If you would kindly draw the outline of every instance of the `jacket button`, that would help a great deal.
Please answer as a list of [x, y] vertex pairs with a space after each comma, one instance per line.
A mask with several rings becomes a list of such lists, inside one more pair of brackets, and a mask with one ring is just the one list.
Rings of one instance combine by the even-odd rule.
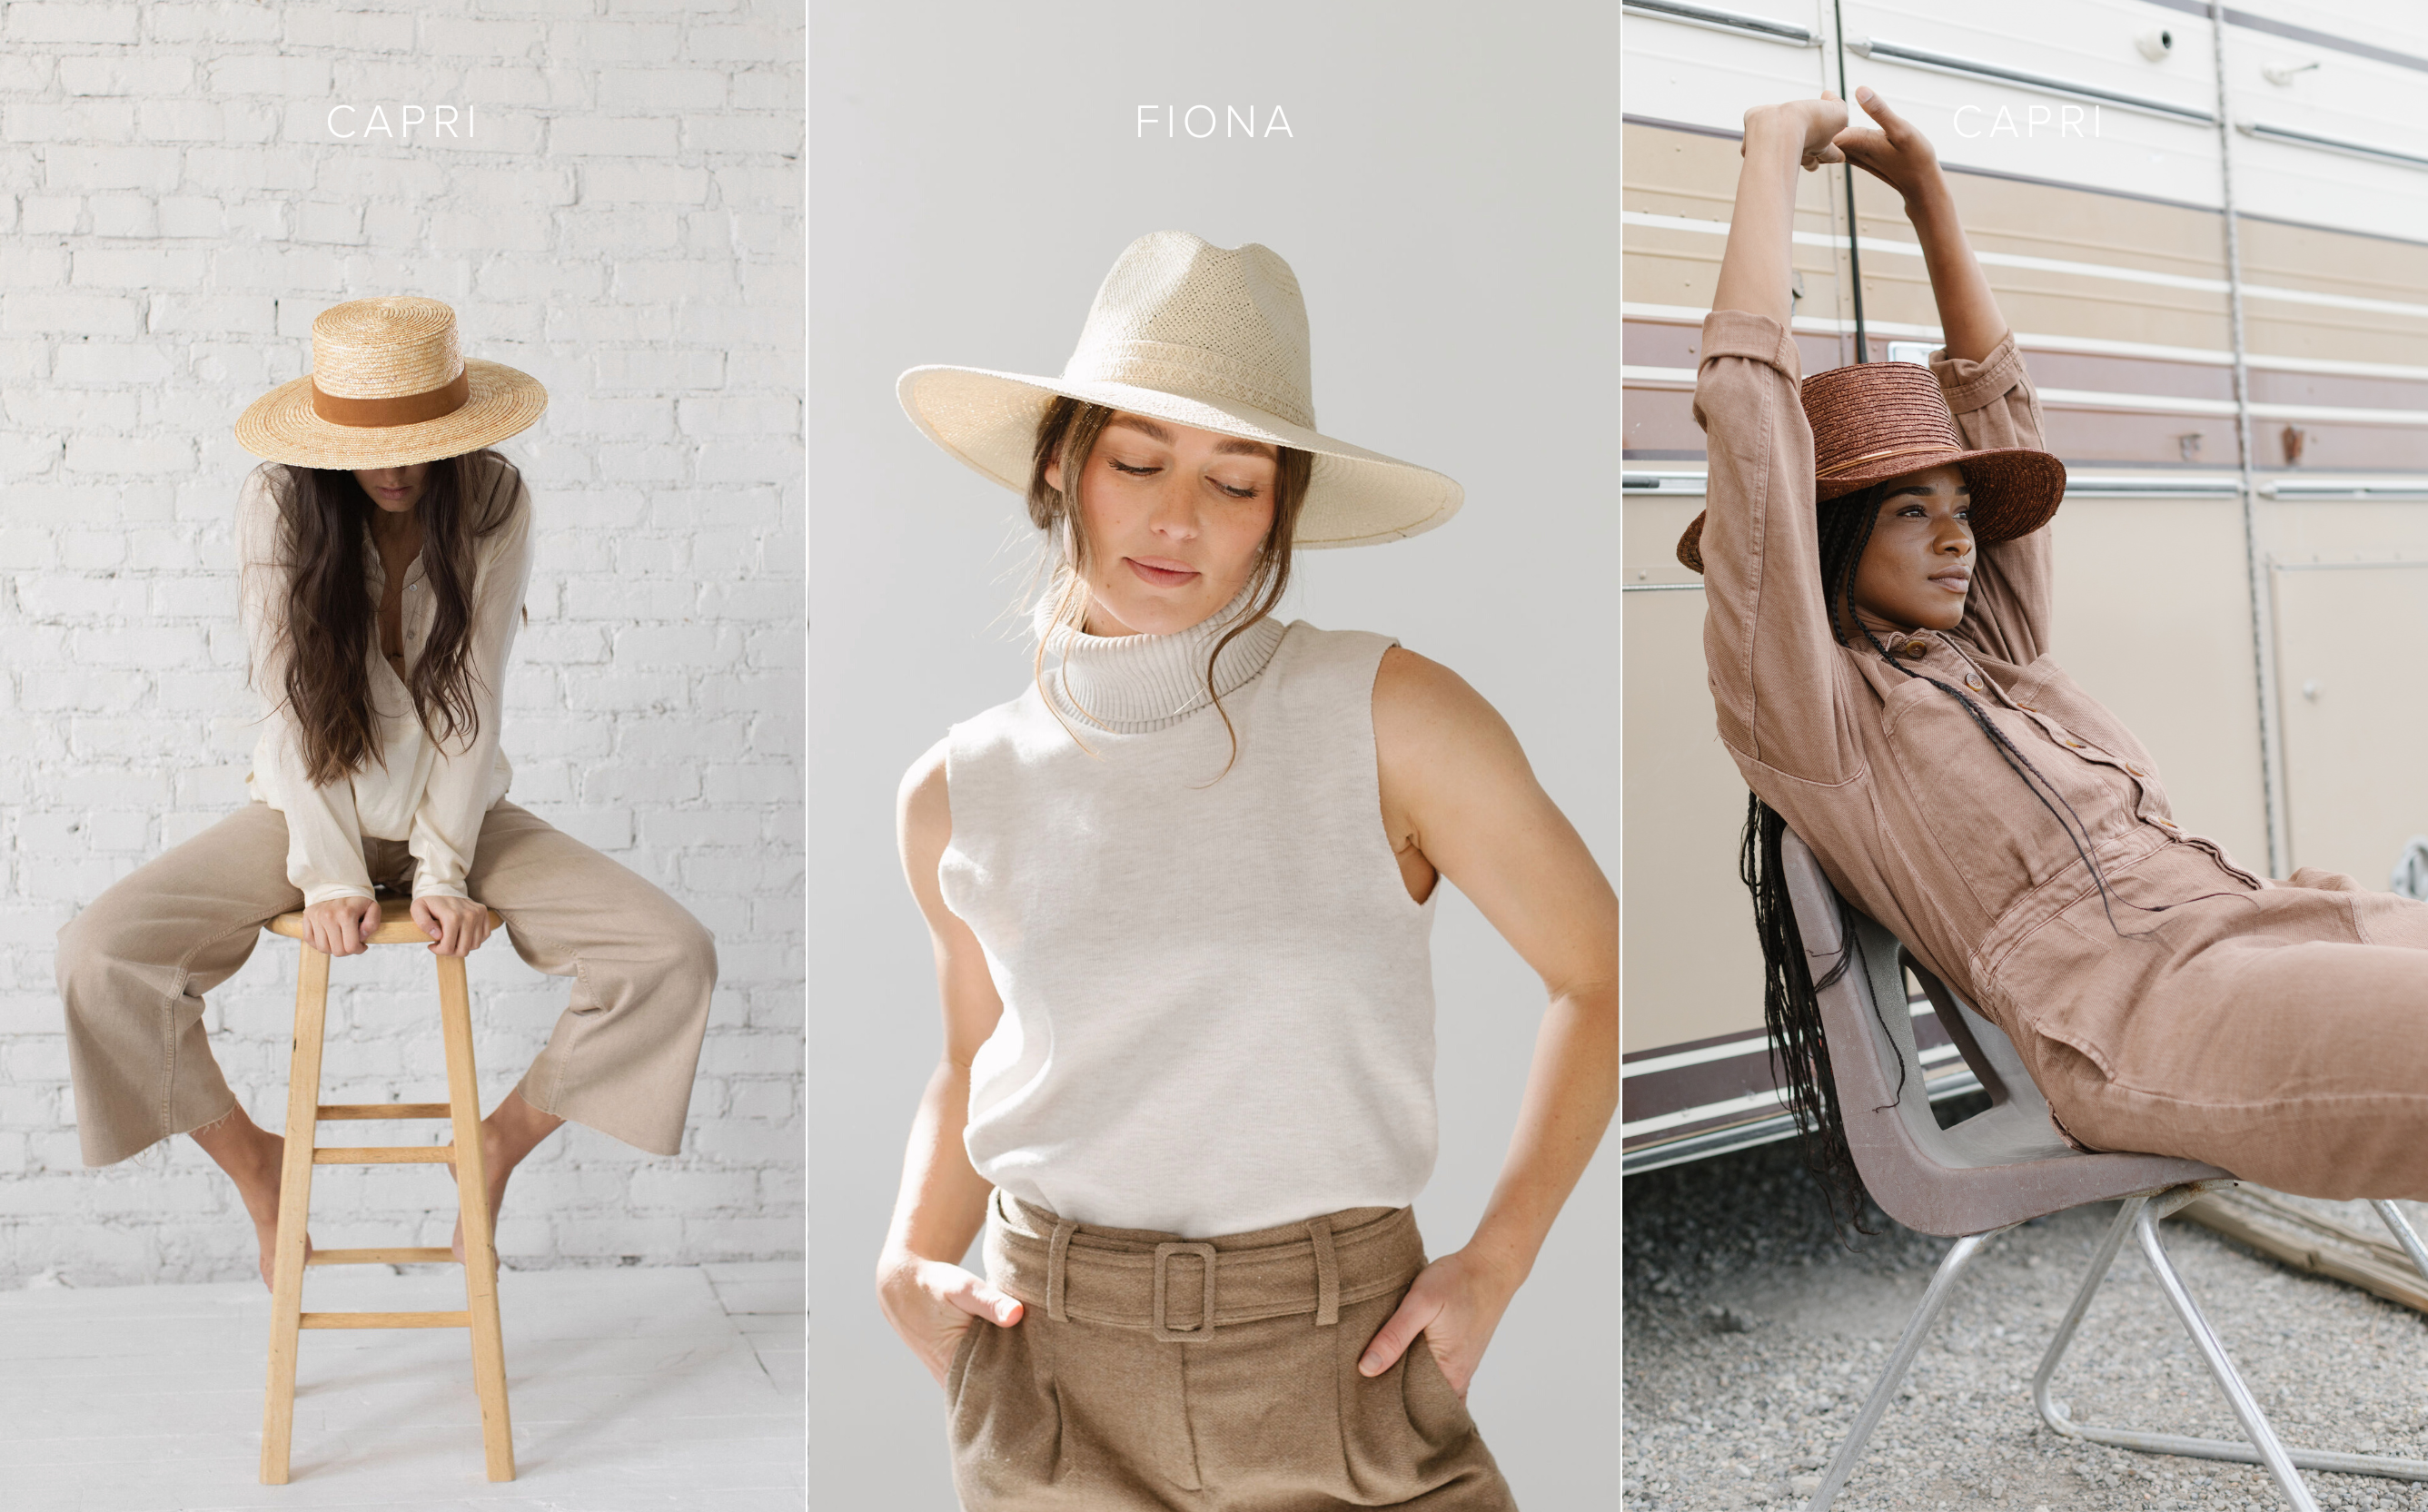
[[2062, 740], [2062, 744], [2070, 748], [2079, 750], [2086, 749], [2083, 742], [2069, 738]]
[[1977, 674], [1967, 674], [1964, 679], [1964, 686], [1969, 690], [1976, 692], [1980, 692], [1984, 691], [1984, 685]]
[[2138, 778], [2146, 774], [2136, 766], [2126, 762], [2124, 769], [2128, 773]]
[[1920, 658], [1926, 656], [1929, 649], [1928, 643], [1918, 639], [1908, 642], [1901, 648], [1904, 655], [1912, 658]]

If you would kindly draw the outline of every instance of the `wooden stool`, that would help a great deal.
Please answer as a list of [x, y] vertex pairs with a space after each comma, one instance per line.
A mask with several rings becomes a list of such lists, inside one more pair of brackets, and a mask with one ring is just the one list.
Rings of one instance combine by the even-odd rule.
[[[268, 924], [270, 932], [303, 941], [273, 1270], [273, 1304], [259, 1479], [264, 1485], [287, 1483], [300, 1328], [468, 1327], [490, 1482], [511, 1481], [515, 1472], [496, 1282], [496, 1259], [490, 1224], [465, 963], [463, 957], [435, 956], [449, 1095], [447, 1103], [324, 1104], [319, 1102], [330, 958], [306, 940], [304, 913], [287, 913]], [[391, 1164], [411, 1162], [453, 1163], [465, 1242], [466, 1309], [447, 1312], [302, 1312], [304, 1268], [308, 1265], [453, 1262], [451, 1250], [442, 1246], [321, 1250], [305, 1256], [312, 1170], [316, 1164]], [[451, 1118], [452, 1142], [434, 1146], [315, 1147], [318, 1120]], [[366, 943], [429, 945], [431, 941], [402, 909], [385, 908], [383, 921]], [[491, 910], [492, 929], [503, 921]]]

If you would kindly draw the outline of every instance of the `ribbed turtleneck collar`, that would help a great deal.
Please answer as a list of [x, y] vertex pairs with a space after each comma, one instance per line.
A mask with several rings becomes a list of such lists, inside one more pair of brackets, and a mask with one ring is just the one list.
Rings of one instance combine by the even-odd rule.
[[[1163, 728], [1209, 705], [1206, 667], [1217, 642], [1249, 608], [1249, 590], [1244, 588], [1228, 605], [1198, 625], [1170, 635], [1095, 636], [1064, 625], [1045, 629], [1048, 662], [1043, 680], [1050, 699], [1065, 716], [1117, 733], [1142, 733]], [[1224, 697], [1263, 672], [1288, 629], [1270, 615], [1234, 637], [1215, 659], [1213, 686]]]

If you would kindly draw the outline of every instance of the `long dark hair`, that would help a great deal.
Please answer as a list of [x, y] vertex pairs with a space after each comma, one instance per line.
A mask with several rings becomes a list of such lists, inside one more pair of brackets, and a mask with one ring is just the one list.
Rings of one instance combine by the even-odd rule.
[[[369, 667], [374, 645], [378, 604], [367, 582], [369, 528], [376, 508], [351, 471], [280, 464], [271, 477], [281, 517], [279, 558], [285, 569], [278, 634], [285, 668], [282, 687], [274, 691], [299, 726], [306, 774], [316, 786], [329, 786], [383, 758]], [[477, 675], [468, 658], [477, 542], [504, 524], [516, 496], [520, 475], [501, 455], [484, 450], [433, 462], [415, 512], [421, 528], [424, 580], [434, 607], [430, 631], [405, 684], [417, 717], [435, 740], [469, 740], [478, 736]]]
[[[1839, 897], [1841, 953], [1821, 978], [1813, 978], [1781, 870], [1780, 847], [1785, 820], [1751, 792], [1740, 849], [1740, 875], [1752, 897], [1756, 927], [1764, 958], [1764, 1016], [1775, 1076], [1784, 1082], [1808, 1168], [1821, 1187], [1834, 1221], [1866, 1234], [1877, 1232], [1863, 1224], [1864, 1190], [1848, 1146], [1818, 1002], [1819, 993], [1861, 963], [1851, 903]], [[2111, 926], [2122, 937], [2144, 937], [2115, 925], [2112, 893], [2091, 850], [2089, 829], [2068, 801], [1962, 689], [1900, 662], [1854, 611], [1853, 583], [1882, 504], [1908, 480], [1898, 477], [1823, 505], [1816, 519], [1819, 571], [1827, 597], [1832, 641], [1846, 646], [1859, 634], [1884, 661], [1910, 678], [1928, 682], [1957, 701], [2034, 798], [2057, 821], [2093, 879]], [[1900, 1002], [1876, 1005], [1878, 1012], [1903, 1012]], [[1900, 1063], [1897, 1094], [1902, 1096], [1908, 1068]], [[2170, 905], [2146, 906], [2125, 903], [2141, 912], [2160, 912]]]
[[[1053, 624], [1077, 626], [1088, 605], [1086, 577], [1094, 561], [1078, 502], [1079, 483], [1099, 437], [1117, 412], [1111, 408], [1058, 395], [1050, 401], [1038, 425], [1026, 499], [1030, 522], [1052, 537], [1060, 555], [1054, 567], [1056, 601], [1051, 611]], [[1289, 582], [1295, 528], [1312, 474], [1313, 453], [1276, 446], [1278, 462], [1273, 485], [1273, 521], [1259, 549], [1248, 584], [1253, 607], [1218, 640], [1208, 655], [1205, 675], [1206, 694], [1224, 722], [1234, 760], [1238, 750], [1237, 732], [1222, 705], [1215, 671], [1223, 647], [1277, 609]], [[1057, 489], [1045, 479], [1048, 466], [1058, 463], [1065, 488]], [[1042, 689], [1045, 644], [1041, 637], [1034, 672]]]

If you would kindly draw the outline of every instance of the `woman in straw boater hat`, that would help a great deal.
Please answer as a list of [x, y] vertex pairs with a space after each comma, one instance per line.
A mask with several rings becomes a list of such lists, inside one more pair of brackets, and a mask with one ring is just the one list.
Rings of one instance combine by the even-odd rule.
[[[1450, 672], [1378, 636], [1275, 620], [1295, 548], [1388, 543], [1445, 522], [1464, 496], [1451, 479], [1330, 438], [1314, 428], [1305, 316], [1295, 277], [1273, 252], [1165, 231], [1132, 243], [1106, 279], [1060, 377], [921, 366], [903, 375], [898, 395], [919, 429], [959, 460], [1025, 497], [1055, 570], [1038, 611], [1038, 675], [1021, 696], [955, 726], [905, 777], [898, 829], [908, 879], [934, 939], [945, 1047], [920, 1107], [877, 1281], [887, 1318], [947, 1392], [956, 1479], [967, 1508], [1509, 1507], [1509, 1492], [1462, 1405], [1469, 1376], [1616, 1103], [1616, 901], [1492, 707]], [[1428, 1264], [1409, 1211], [1435, 1155], [1429, 930], [1441, 878], [1452, 880], [1544, 978], [1550, 995], [1515, 1142], [1470, 1242]], [[958, 1264], [984, 1223], [986, 1276]]]
[[[1751, 790], [1743, 853], [1767, 968], [1766, 1015], [1815, 1173], [1849, 1218], [1860, 1194], [1829, 1075], [1813, 977], [1779, 870], [1783, 828], [1809, 842], [1842, 896], [1890, 930], [2013, 1039], [2068, 1137], [2088, 1147], [2197, 1158], [2277, 1189], [2326, 1197], [2428, 1196], [2428, 906], [2307, 868], [2271, 883], [2176, 824], [2148, 752], [2051, 659], [2052, 521], [2064, 491], [2064, 467], [2042, 448], [2039, 405], [1997, 304], [1967, 244], [1929, 142], [1867, 89], [1857, 94], [1879, 127], [1848, 129], [1846, 106], [1830, 95], [1749, 110], [1732, 224], [1701, 347], [1695, 412], [1709, 435], [1708, 508], [1679, 543], [1680, 560], [1705, 577], [1705, 651], [1721, 735]], [[1849, 159], [1901, 193], [1929, 271], [1946, 344], [1928, 363], [1843, 366], [1799, 382], [1800, 350], [1787, 329], [1796, 170]], [[1821, 963], [1825, 984], [1849, 961]]]
[[[545, 973], [575, 978], [572, 1000], [542, 1054], [482, 1126], [493, 1216], [512, 1168], [566, 1117], [663, 1156], [677, 1152], [715, 971], [713, 938], [677, 902], [626, 869], [504, 799], [511, 771], [500, 742], [500, 697], [531, 567], [533, 505], [519, 472], [490, 447], [533, 424], [548, 401], [537, 381], [506, 366], [461, 357], [453, 311], [435, 299], [379, 297], [334, 305], [313, 322], [313, 372], [257, 399], [236, 424], [238, 442], [269, 461], [248, 475], [237, 504], [241, 610], [254, 685], [269, 707], [247, 785], [254, 801], [104, 890], [61, 931], [57, 958], [82, 1150], [88, 1164], [114, 1163], [170, 1135], [187, 1131], [236, 1182], [257, 1232], [266, 1282], [275, 1230], [282, 1140], [252, 1124], [217, 1067], [203, 1030], [204, 995], [245, 963], [267, 919], [301, 909], [311, 944], [334, 956], [359, 953], [389, 907], [406, 906], [437, 952], [462, 957], [484, 942], [494, 908], [520, 957]], [[409, 906], [374, 896], [379, 886], [410, 895]]]

